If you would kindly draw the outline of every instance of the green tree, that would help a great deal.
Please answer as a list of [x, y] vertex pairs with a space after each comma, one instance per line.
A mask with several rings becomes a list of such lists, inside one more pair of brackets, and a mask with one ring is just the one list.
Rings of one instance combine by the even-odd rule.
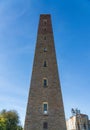
[[17, 130], [23, 130], [22, 126], [18, 126]]
[[0, 130], [6, 130], [6, 119], [2, 116], [0, 114]]
[[[7, 110], [2, 110], [0, 114], [2, 118], [3, 116], [3, 120], [5, 120], [5, 122], [1, 123], [3, 125], [1, 126], [3, 129], [1, 129], [0, 130], [18, 130], [22, 130], [22, 126], [21, 128], [19, 117], [18, 114], [15, 110], [5, 111]], [[5, 126], [3, 126], [4, 123]], [[7, 128], [5, 129], [4, 128]]]

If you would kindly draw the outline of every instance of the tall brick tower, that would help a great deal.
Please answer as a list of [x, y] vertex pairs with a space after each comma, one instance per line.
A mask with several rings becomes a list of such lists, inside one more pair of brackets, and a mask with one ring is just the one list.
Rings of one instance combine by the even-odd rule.
[[64, 111], [63, 103], [62, 99], [61, 88], [59, 80], [57, 65], [55, 50], [54, 43], [53, 33], [52, 28], [51, 19], [50, 15], [47, 15], [43, 14], [45, 15], [40, 15], [40, 18], [38, 32], [37, 37], [35, 54], [33, 67], [32, 74], [30, 89], [28, 100], [27, 109], [26, 115], [25, 124], [24, 130], [66, 130], [65, 116]]

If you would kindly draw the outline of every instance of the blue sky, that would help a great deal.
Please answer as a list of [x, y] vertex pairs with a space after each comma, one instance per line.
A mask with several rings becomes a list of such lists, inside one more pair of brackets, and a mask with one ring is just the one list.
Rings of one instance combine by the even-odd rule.
[[37, 31], [39, 19], [39, 15], [44, 13], [50, 13], [52, 16], [52, 21], [56, 50], [58, 65], [62, 89], [64, 103], [66, 119], [72, 114], [70, 112], [72, 107], [80, 109], [82, 113], [86, 113], [90, 116], [90, 58], [90, 0], [18, 0], [13, 1], [11, 0], [0, 0], [0, 110], [4, 109], [8, 110], [13, 109], [17, 110], [20, 116], [22, 125], [24, 122], [25, 114], [28, 96], [29, 86], [31, 77], [32, 67], [33, 60], [36, 41]]

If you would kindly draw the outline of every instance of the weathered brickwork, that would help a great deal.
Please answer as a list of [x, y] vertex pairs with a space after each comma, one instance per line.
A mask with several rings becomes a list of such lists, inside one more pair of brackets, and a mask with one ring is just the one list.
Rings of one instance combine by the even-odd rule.
[[[24, 130], [66, 130], [65, 116], [64, 111], [63, 103], [62, 99], [61, 88], [59, 80], [57, 65], [56, 56], [55, 51], [53, 34], [50, 15], [40, 15], [39, 27], [38, 30], [36, 46], [34, 61], [32, 75], [30, 87], [30, 90], [28, 100], [26, 116], [25, 121], [25, 125]], [[48, 103], [48, 107], [47, 114], [44, 114], [43, 111], [43, 103], [46, 102]], [[45, 87], [44, 88], [43, 81], [44, 78], [47, 79], [47, 86]], [[47, 128], [43, 128], [43, 123], [46, 122], [47, 122]], [[48, 62], [46, 67], [44, 67], [44, 61]], [[44, 51], [45, 50], [47, 51]]]

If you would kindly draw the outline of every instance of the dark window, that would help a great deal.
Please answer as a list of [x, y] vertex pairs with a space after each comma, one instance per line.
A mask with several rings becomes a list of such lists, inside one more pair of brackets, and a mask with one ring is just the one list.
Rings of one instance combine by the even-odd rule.
[[86, 125], [85, 122], [83, 126], [85, 130], [86, 130]]
[[47, 25], [47, 19], [44, 19], [43, 22], [44, 25]]
[[48, 102], [43, 102], [43, 114], [46, 115], [48, 114]]
[[43, 123], [43, 128], [46, 129], [48, 129], [48, 123], [46, 122]]
[[44, 21], [44, 25], [48, 24], [47, 23], [47, 21]]
[[44, 28], [45, 33], [46, 32], [46, 28]]
[[44, 67], [47, 67], [47, 63], [48, 62], [44, 61]]
[[44, 79], [43, 83], [46, 88], [47, 85], [47, 79]]
[[47, 104], [44, 104], [44, 111], [47, 111]]
[[44, 40], [46, 40], [46, 36], [44, 36]]
[[47, 48], [44, 48], [44, 52], [47, 52]]

